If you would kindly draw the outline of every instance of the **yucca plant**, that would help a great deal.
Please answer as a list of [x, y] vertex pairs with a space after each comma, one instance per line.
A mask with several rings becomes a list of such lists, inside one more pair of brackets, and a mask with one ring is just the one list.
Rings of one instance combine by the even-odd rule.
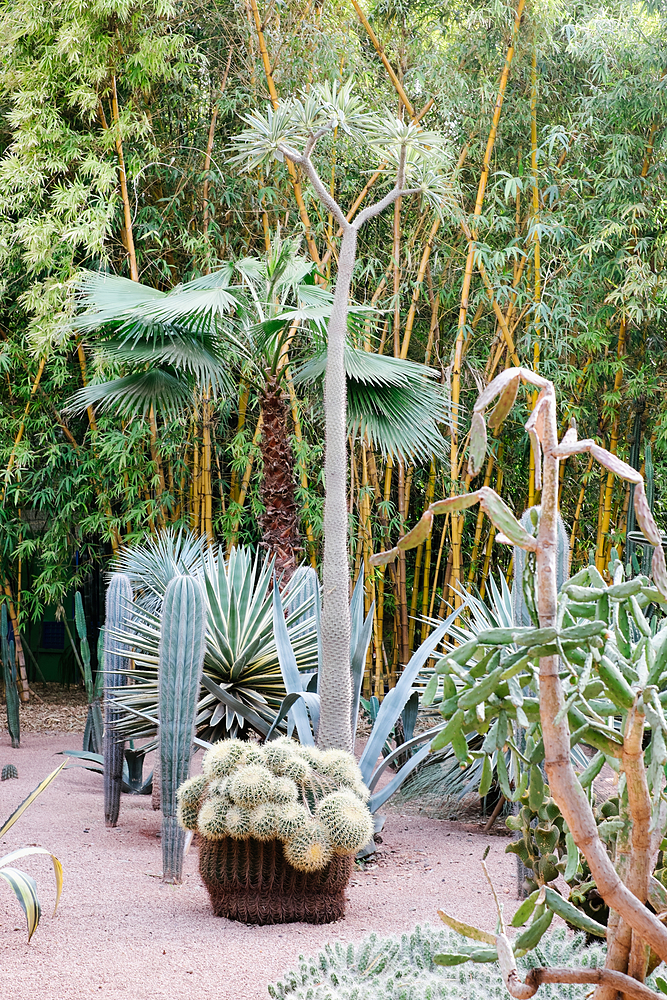
[[[41, 909], [35, 880], [29, 875], [13, 866], [13, 862], [31, 855], [41, 854], [49, 856], [52, 861], [56, 883], [56, 900], [54, 910], [55, 915], [61, 894], [63, 880], [61, 863], [57, 857], [44, 848], [33, 846], [25, 848], [20, 848], [0, 857], [0, 879], [4, 880], [12, 889], [22, 908], [26, 917], [29, 942], [40, 921]], [[0, 840], [6, 834], [31, 804], [48, 786], [66, 765], [66, 760], [45, 778], [26, 798], [0, 827]]]
[[[121, 555], [119, 562], [145, 600], [144, 607], [139, 600], [131, 627], [116, 635], [116, 639], [132, 645], [135, 668], [132, 672], [134, 683], [113, 693], [120, 718], [115, 728], [124, 738], [155, 735], [158, 697], [158, 653], [161, 631], [159, 610], [148, 610], [148, 600], [159, 609], [169, 580], [184, 563], [179, 554], [188, 553], [189, 573], [200, 582], [205, 596], [207, 621], [206, 650], [196, 721], [197, 738], [210, 742], [251, 732], [266, 736], [286, 693], [280, 668], [273, 623], [274, 596], [271, 585], [275, 562], [268, 554], [261, 558], [244, 547], [233, 548], [228, 556], [219, 549], [198, 549], [188, 536], [169, 536], [133, 549]], [[300, 671], [314, 670], [317, 665], [317, 636], [312, 608], [295, 602], [304, 584], [299, 579], [282, 598], [278, 594], [281, 608], [289, 601], [293, 608], [286, 621]]]

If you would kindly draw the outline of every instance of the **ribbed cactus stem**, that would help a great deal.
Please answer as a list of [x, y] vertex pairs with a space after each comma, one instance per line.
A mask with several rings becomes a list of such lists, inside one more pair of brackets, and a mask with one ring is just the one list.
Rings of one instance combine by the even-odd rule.
[[104, 762], [105, 822], [108, 828], [116, 826], [118, 821], [124, 756], [124, 742], [116, 737], [115, 724], [120, 714], [114, 705], [113, 690], [128, 683], [126, 672], [130, 666], [127, 647], [116, 640], [114, 633], [125, 625], [131, 613], [132, 589], [129, 577], [123, 574], [113, 574], [107, 590], [106, 605], [104, 668], [105, 721], [103, 744]]
[[163, 881], [173, 883], [181, 882], [182, 875], [185, 832], [177, 822], [177, 789], [189, 776], [190, 758], [205, 649], [206, 620], [204, 596], [198, 583], [190, 577], [180, 576], [170, 581], [165, 594], [162, 611], [158, 674], [160, 727], [159, 742], [161, 785]]
[[16, 665], [14, 651], [14, 643], [8, 641], [8, 620], [6, 604], [2, 604], [0, 625], [1, 631], [1, 648], [6, 699], [7, 719], [8, 728], [13, 748], [19, 748], [20, 742], [19, 699], [18, 695]]

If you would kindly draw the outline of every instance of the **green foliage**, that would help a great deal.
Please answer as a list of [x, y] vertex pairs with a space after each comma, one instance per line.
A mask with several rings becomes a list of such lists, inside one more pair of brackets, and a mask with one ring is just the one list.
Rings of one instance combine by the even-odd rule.
[[75, 597], [75, 622], [80, 644], [80, 657], [83, 665], [84, 679], [84, 684], [89, 704], [89, 708], [84, 731], [83, 744], [83, 750], [98, 754], [102, 750], [103, 742], [103, 722], [100, 701], [104, 683], [104, 672], [99, 668], [93, 681], [90, 648], [87, 635], [87, 628], [81, 593], [76, 590]]
[[[460, 935], [448, 929], [437, 929], [427, 925], [400, 936], [384, 937], [373, 934], [358, 942], [328, 944], [322, 952], [310, 958], [300, 956], [298, 966], [268, 988], [273, 1000], [329, 1000], [334, 996], [339, 1000], [391, 1000], [399, 995], [406, 1000], [464, 1000], [505, 995], [498, 964], [459, 964], [447, 968], [433, 962], [436, 955], [469, 947]], [[572, 936], [560, 929], [543, 936], [538, 949], [518, 961], [520, 975], [536, 965], [596, 968], [604, 966], [605, 952], [601, 946], [585, 947], [583, 935]], [[591, 987], [547, 984], [540, 987], [542, 996], [556, 1000], [582, 1000]]]

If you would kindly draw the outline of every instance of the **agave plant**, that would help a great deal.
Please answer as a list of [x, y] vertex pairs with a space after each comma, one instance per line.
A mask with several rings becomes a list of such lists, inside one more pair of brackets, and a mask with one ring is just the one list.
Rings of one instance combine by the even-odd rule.
[[[394, 794], [429, 754], [431, 742], [444, 727], [437, 725], [413, 737], [420, 694], [413, 684], [462, 610], [458, 609], [443, 622], [439, 622], [434, 630], [420, 646], [404, 669], [395, 687], [386, 694], [374, 718], [373, 727], [359, 759], [359, 765], [363, 779], [370, 791], [369, 808], [373, 814]], [[280, 664], [288, 693], [267, 736], [271, 740], [281, 719], [287, 717], [296, 728], [300, 742], [305, 745], [314, 745], [318, 734], [320, 710], [320, 697], [311, 677], [306, 690], [284, 618], [274, 603], [274, 624]], [[352, 701], [351, 710], [351, 729], [355, 734], [359, 709], [364, 667], [372, 630], [373, 607], [364, 620], [363, 608], [364, 582], [361, 573], [354, 588], [350, 609], [352, 627], [350, 649]], [[391, 749], [386, 746], [400, 718], [403, 722], [405, 734], [410, 737]], [[391, 765], [399, 768], [389, 781], [379, 787], [380, 778]], [[316, 602], [316, 620], [319, 631], [319, 596]]]
[[298, 599], [306, 583], [300, 577], [282, 597], [271, 588], [275, 560], [270, 556], [253, 556], [247, 547], [233, 548], [227, 557], [222, 550], [202, 547], [192, 536], [165, 533], [156, 540], [121, 554], [117, 566], [129, 575], [139, 596], [130, 627], [114, 637], [133, 648], [132, 684], [118, 689], [114, 695], [119, 711], [124, 712], [116, 728], [123, 738], [153, 737], [157, 731], [158, 661], [161, 601], [170, 578], [180, 573], [188, 573], [201, 582], [207, 602], [206, 653], [196, 720], [197, 737], [204, 742], [241, 735], [249, 730], [265, 736], [269, 731], [286, 692], [280, 668], [273, 623], [274, 600], [290, 609], [285, 623], [300, 671], [314, 670], [317, 665], [317, 636], [312, 609]]
[[[50, 856], [53, 865], [56, 884], [56, 898], [54, 913], [56, 912], [62, 889], [62, 865], [58, 858], [49, 851], [40, 847], [33, 846], [25, 848], [20, 848], [0, 857], [0, 879], [4, 880], [12, 889], [22, 908], [26, 917], [29, 942], [39, 923], [41, 911], [36, 882], [31, 876], [13, 866], [13, 862], [27, 856], [39, 854]], [[5, 835], [31, 804], [54, 779], [66, 765], [66, 760], [45, 778], [26, 798], [0, 827], [0, 840]]]

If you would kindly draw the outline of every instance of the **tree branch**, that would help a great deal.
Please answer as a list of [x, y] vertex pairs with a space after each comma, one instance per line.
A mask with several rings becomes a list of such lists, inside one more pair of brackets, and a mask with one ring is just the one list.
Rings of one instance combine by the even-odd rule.
[[[281, 143], [278, 148], [289, 160], [302, 168], [308, 177], [318, 197], [335, 218], [339, 225], [345, 232], [353, 227], [348, 223], [344, 212], [323, 183], [310, 159], [307, 153], [300, 154], [291, 147]], [[311, 153], [316, 142], [313, 142], [310, 148]], [[312, 135], [309, 144], [313, 138], [317, 139]]]
[[357, 216], [353, 224], [354, 228], [359, 229], [363, 226], [365, 222], [381, 213], [386, 208], [400, 197], [408, 197], [420, 193], [420, 188], [410, 189], [405, 189], [395, 186], [390, 192], [379, 201], [368, 207]]

